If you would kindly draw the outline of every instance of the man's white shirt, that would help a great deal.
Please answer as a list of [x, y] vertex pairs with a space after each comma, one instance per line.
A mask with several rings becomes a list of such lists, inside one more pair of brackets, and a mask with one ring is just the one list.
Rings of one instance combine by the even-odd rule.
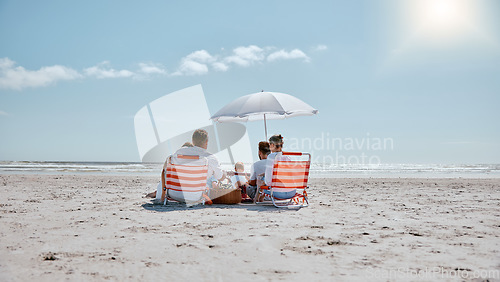
[[207, 159], [208, 163], [208, 169], [207, 178], [209, 178], [213, 176], [218, 180], [223, 177], [223, 172], [220, 166], [220, 164], [216, 156], [209, 152], [205, 149], [200, 147], [194, 146], [192, 147], [183, 147], [177, 150], [174, 155], [199, 155], [200, 157], [204, 157]]

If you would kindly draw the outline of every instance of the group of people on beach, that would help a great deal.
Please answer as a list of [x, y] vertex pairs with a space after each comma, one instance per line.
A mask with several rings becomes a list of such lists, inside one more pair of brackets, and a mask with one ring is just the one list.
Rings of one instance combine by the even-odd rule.
[[[259, 160], [251, 165], [249, 174], [245, 173], [244, 163], [236, 162], [234, 171], [224, 171], [215, 155], [207, 151], [209, 139], [207, 131], [203, 129], [196, 129], [192, 135], [192, 143], [187, 142], [179, 149], [173, 155], [196, 155], [206, 158], [208, 162], [207, 185], [208, 188], [218, 188], [220, 183], [228, 179], [234, 187], [232, 188], [240, 189], [244, 198], [254, 200], [256, 196], [257, 187], [264, 185], [270, 186], [272, 181], [273, 166], [276, 158], [282, 157], [277, 154], [282, 151], [283, 145], [283, 137], [277, 134], [270, 137], [268, 141], [261, 141], [258, 145], [258, 154]], [[157, 191], [149, 194], [150, 197], [155, 197], [157, 201], [160, 201], [162, 193], [160, 185]], [[296, 193], [294, 192], [280, 192], [284, 194], [280, 196], [278, 191], [276, 197], [289, 198], [288, 193]], [[165, 169], [168, 162], [168, 157], [163, 168]]]

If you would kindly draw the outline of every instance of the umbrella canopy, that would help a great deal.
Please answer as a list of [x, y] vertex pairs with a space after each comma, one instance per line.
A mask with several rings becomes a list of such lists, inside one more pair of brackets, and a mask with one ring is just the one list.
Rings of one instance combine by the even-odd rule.
[[260, 92], [252, 94], [246, 95], [236, 99], [225, 106], [212, 116], [211, 119], [220, 122], [242, 122], [258, 120], [263, 120], [266, 128], [266, 141], [267, 139], [267, 130], [266, 119], [282, 119], [297, 116], [304, 116], [317, 114], [318, 111], [306, 103], [299, 99], [288, 94], [273, 92]]

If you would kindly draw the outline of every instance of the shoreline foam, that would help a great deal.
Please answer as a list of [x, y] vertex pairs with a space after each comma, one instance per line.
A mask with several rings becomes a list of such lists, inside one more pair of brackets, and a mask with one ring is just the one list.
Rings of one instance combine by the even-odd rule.
[[[310, 177], [315, 178], [456, 178], [460, 177], [465, 178], [500, 178], [500, 164], [390, 164], [368, 165], [345, 164], [333, 165], [321, 165], [313, 163], [310, 170]], [[47, 174], [51, 175], [64, 174], [120, 175], [131, 176], [137, 175], [146, 176], [159, 176], [163, 163], [119, 162], [42, 162], [20, 161], [0, 161], [0, 174]], [[233, 166], [230, 164], [222, 164], [223, 169], [232, 170]], [[250, 163], [245, 166], [250, 169]]]

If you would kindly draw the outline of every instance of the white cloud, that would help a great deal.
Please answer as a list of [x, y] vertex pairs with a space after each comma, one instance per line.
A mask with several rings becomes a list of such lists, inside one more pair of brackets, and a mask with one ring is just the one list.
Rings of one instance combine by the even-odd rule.
[[[302, 51], [298, 49], [294, 49], [289, 52], [282, 50], [270, 53], [277, 48], [273, 47], [261, 47], [254, 45], [250, 45], [248, 46], [240, 46], [233, 49], [230, 55], [225, 56], [221, 54], [219, 55], [213, 55], [205, 50], [200, 50], [193, 52], [181, 59], [179, 67], [172, 75], [201, 75], [206, 74], [211, 70], [223, 72], [228, 71], [230, 67], [235, 66], [244, 67], [248, 67], [257, 63], [263, 63], [267, 60], [268, 61], [298, 59], [302, 59], [308, 63], [311, 59]], [[221, 52], [224, 52], [225, 48], [221, 48]]]
[[139, 72], [147, 75], [154, 74], [165, 74], [167, 73], [165, 69], [161, 65], [153, 63], [139, 63]]
[[15, 62], [6, 57], [7, 58], [0, 58], [0, 69], [7, 69], [12, 68], [15, 64]]
[[205, 64], [201, 63], [191, 60], [184, 60], [181, 64], [178, 70], [172, 75], [202, 75], [208, 73], [208, 66]]
[[27, 70], [21, 66], [14, 67], [16, 63], [8, 58], [0, 58], [0, 88], [19, 90], [30, 87], [40, 87], [47, 86], [61, 80], [73, 80], [82, 77], [80, 73], [70, 68], [58, 65], [43, 67], [38, 70]]
[[173, 73], [173, 75], [202, 75], [208, 73], [208, 63], [215, 63], [216, 58], [211, 55], [205, 50], [199, 50], [192, 53], [181, 59], [180, 65], [176, 72]]
[[115, 78], [132, 77], [136, 74], [135, 73], [128, 70], [116, 70], [110, 67], [110, 63], [108, 61], [104, 61], [104, 62], [92, 67], [84, 69], [84, 73], [88, 76], [93, 76], [99, 78], [97, 79], [111, 78]]
[[255, 45], [251, 45], [247, 47], [238, 47], [233, 50], [233, 55], [229, 56], [224, 59], [224, 62], [228, 63], [232, 63], [241, 66], [246, 67], [256, 62], [262, 61], [265, 58], [264, 49], [261, 48]]
[[325, 45], [322, 44], [318, 45], [314, 48], [314, 51], [323, 51], [328, 49], [329, 48]]
[[302, 51], [298, 49], [293, 49], [292, 51], [288, 52], [284, 50], [280, 50], [272, 53], [268, 55], [267, 60], [271, 62], [273, 61], [280, 60], [300, 59], [304, 59], [304, 61], [309, 62], [310, 58]]
[[195, 61], [201, 63], [207, 63], [212, 62], [216, 59], [205, 50], [200, 50], [192, 53], [185, 57], [184, 60]]
[[221, 62], [216, 62], [212, 64], [212, 66], [216, 71], [220, 71], [224, 72], [228, 70], [229, 68], [229, 66], [228, 65]]
[[7, 112], [3, 111], [0, 110], [0, 116], [8, 116], [9, 114]]
[[[302, 59], [306, 62], [310, 62], [310, 58], [302, 51], [298, 49], [294, 49], [289, 52], [282, 50], [276, 51], [275, 47], [261, 47], [254, 45], [236, 47], [229, 54], [225, 54], [225, 48], [220, 49], [221, 54], [212, 55], [206, 50], [198, 50], [189, 54], [181, 59], [178, 67], [175, 72], [169, 74], [165, 68], [160, 64], [152, 62], [141, 62], [134, 71], [125, 69], [117, 70], [112, 67], [109, 61], [104, 61], [94, 66], [86, 68], [79, 72], [75, 70], [64, 66], [58, 65], [43, 67], [36, 71], [27, 70], [20, 66], [16, 67], [15, 62], [7, 58], [0, 58], [0, 88], [14, 89], [19, 90], [28, 87], [37, 87], [46, 86], [54, 83], [60, 80], [73, 80], [78, 78], [93, 77], [100, 79], [119, 78], [129, 78], [141, 80], [156, 75], [168, 75], [172, 76], [187, 75], [202, 75], [206, 74], [210, 71], [226, 72], [232, 67], [247, 67], [257, 64], [279, 60]], [[324, 50], [328, 47], [324, 45], [318, 45], [315, 50]]]

